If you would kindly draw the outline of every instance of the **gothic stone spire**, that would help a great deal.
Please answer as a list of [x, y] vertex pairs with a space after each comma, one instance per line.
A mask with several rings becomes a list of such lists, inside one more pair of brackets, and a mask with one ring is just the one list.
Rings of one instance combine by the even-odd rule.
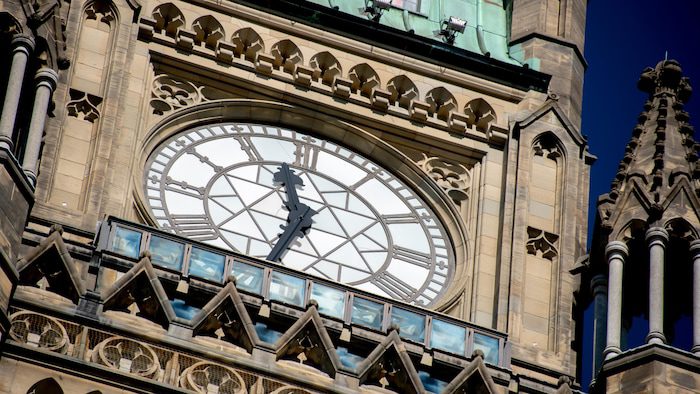
[[[690, 84], [690, 80], [682, 75], [682, 69], [676, 60], [665, 60], [658, 63], [655, 68], [647, 68], [642, 72], [638, 85], [639, 89], [649, 94], [637, 124], [633, 129], [632, 136], [611, 186], [611, 190], [599, 200], [598, 209], [602, 225], [610, 230], [619, 230], [618, 226], [624, 226], [629, 219], [640, 219], [651, 222], [661, 219], [666, 211], [678, 209], [679, 201], [673, 202], [682, 188], [686, 193], [682, 205], [695, 211], [695, 220], [700, 208], [700, 167], [697, 154], [698, 145], [693, 138], [693, 128], [689, 123], [689, 115], [682, 107], [690, 98], [692, 90]], [[623, 211], [630, 212], [631, 206], [642, 206], [646, 217], [628, 217]], [[689, 212], [677, 212], [681, 215]]]

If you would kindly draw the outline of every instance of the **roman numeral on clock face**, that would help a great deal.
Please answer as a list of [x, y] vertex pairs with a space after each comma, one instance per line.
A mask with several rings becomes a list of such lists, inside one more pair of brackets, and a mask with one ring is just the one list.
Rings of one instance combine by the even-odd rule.
[[174, 214], [169, 216], [171, 227], [176, 233], [176, 234], [185, 236], [196, 241], [207, 241], [217, 239], [218, 235], [214, 229], [214, 225], [210, 221], [208, 217], [204, 215], [180, 215]]
[[417, 290], [410, 285], [391, 273], [385, 271], [376, 275], [370, 282], [392, 297], [407, 300], [412, 299], [415, 295]]
[[233, 137], [240, 145], [242, 150], [246, 153], [250, 161], [253, 162], [261, 161], [262, 157], [255, 146], [251, 141], [250, 137], [244, 136]]
[[422, 268], [428, 269], [432, 266], [431, 257], [430, 255], [399, 246], [394, 245], [392, 249], [392, 257], [412, 264]]

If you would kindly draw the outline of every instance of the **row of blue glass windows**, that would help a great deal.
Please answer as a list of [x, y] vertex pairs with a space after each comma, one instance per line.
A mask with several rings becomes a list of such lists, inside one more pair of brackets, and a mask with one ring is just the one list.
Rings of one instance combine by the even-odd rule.
[[[269, 299], [301, 307], [305, 299], [306, 280], [301, 278], [272, 270], [269, 288]], [[190, 253], [188, 275], [198, 277], [217, 282], [223, 282], [226, 256], [192, 246]], [[431, 329], [430, 347], [448, 352], [464, 355], [467, 332], [466, 328], [433, 318]], [[161, 267], [181, 272], [184, 261], [185, 244], [152, 234], [149, 245], [152, 263]], [[311, 288], [310, 299], [317, 300], [319, 313], [338, 319], [344, 319], [345, 303], [345, 292], [319, 283], [314, 283]], [[419, 343], [425, 343], [425, 316], [395, 306], [391, 312], [391, 323], [400, 326], [400, 336]], [[355, 296], [352, 301], [351, 322], [377, 330], [382, 330], [384, 304]], [[263, 268], [240, 262], [235, 260], [231, 271], [236, 278], [237, 289], [262, 296], [264, 272]], [[142, 237], [141, 232], [122, 227], [116, 226], [111, 247], [111, 251], [133, 258], [138, 258]], [[499, 344], [498, 338], [474, 332], [474, 348], [484, 351], [486, 362], [498, 364]], [[174, 300], [173, 306], [177, 314], [183, 318], [190, 319], [200, 310], [187, 305], [180, 300]], [[277, 335], [260, 324], [258, 330], [262, 340], [274, 343]]]

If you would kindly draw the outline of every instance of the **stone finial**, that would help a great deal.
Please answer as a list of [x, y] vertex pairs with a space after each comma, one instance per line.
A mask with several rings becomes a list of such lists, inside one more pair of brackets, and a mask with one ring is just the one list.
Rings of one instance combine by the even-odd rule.
[[400, 334], [400, 327], [399, 325], [395, 323], [391, 323], [387, 330], [387, 333], [391, 333], [392, 331], [396, 331], [397, 334]]
[[49, 230], [49, 234], [51, 234], [55, 232], [58, 232], [59, 235], [62, 235], [64, 231], [63, 227], [59, 224], [52, 224]]
[[143, 250], [140, 254], [139, 258], [141, 259], [146, 258], [151, 259], [152, 255], [150, 251], [148, 250]]
[[307, 310], [311, 308], [312, 307], [316, 308], [318, 310], [319, 305], [318, 302], [314, 299], [309, 299], [308, 304], [307, 302], [306, 308]]
[[475, 349], [472, 354], [472, 358], [477, 358], [477, 357], [482, 359], [482, 361], [485, 357], [485, 355], [483, 351], [484, 350], [479, 349]]
[[663, 60], [657, 64], [655, 68], [646, 68], [642, 73], [638, 82], [638, 88], [650, 95], [655, 95], [661, 93], [667, 93], [675, 95], [678, 100], [683, 103], [687, 102], [690, 98], [692, 91], [689, 78], [683, 76], [682, 69], [679, 63], [675, 60]]
[[558, 380], [557, 387], [561, 387], [565, 385], [570, 386], [572, 383], [572, 381], [570, 377], [565, 375], [561, 375]]

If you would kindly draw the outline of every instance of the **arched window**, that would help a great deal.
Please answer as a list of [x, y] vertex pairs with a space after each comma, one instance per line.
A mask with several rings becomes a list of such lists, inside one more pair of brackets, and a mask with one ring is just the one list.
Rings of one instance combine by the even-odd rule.
[[58, 383], [52, 378], [46, 378], [39, 381], [30, 387], [26, 394], [63, 394], [64, 392]]

